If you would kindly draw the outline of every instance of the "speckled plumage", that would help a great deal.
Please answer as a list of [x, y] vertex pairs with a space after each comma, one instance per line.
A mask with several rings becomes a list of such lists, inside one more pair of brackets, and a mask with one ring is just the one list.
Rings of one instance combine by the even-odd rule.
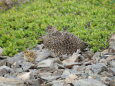
[[74, 34], [68, 33], [70, 32], [59, 31], [55, 28], [51, 26], [48, 26], [46, 30], [48, 33], [47, 35], [46, 33], [46, 35], [42, 37], [44, 45], [44, 47], [50, 50], [57, 56], [63, 55], [66, 54], [72, 54], [78, 50], [76, 49], [81, 49], [82, 50], [86, 48], [87, 46], [87, 44], [79, 38], [78, 37], [73, 35]]
[[30, 62], [35, 62], [36, 57], [37, 59], [37, 54], [33, 51], [29, 50], [25, 50], [27, 51], [24, 51], [24, 59]]

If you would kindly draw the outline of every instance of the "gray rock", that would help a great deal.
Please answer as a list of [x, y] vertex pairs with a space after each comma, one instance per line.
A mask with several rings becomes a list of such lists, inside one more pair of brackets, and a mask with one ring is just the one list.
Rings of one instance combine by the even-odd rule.
[[7, 59], [3, 60], [0, 60], [0, 66], [6, 65], [7, 61]]
[[99, 81], [94, 79], [79, 79], [81, 80], [77, 80], [73, 83], [74, 85], [75, 86], [106, 86], [106, 85]]
[[49, 56], [51, 56], [51, 52], [45, 49], [41, 50], [43, 51], [38, 51], [37, 54], [36, 62], [38, 62], [45, 59]]
[[80, 75], [84, 73], [85, 67], [86, 66], [73, 66], [72, 70], [71, 71], [72, 74], [76, 74], [79, 75], [80, 73]]
[[18, 62], [24, 61], [23, 55], [22, 51], [21, 53], [17, 54], [13, 57], [7, 59], [7, 62], [12, 63], [10, 64], [16, 63], [20, 63]]
[[71, 73], [69, 69], [66, 69], [62, 72], [64, 73], [60, 76], [63, 78], [67, 78]]
[[0, 77], [0, 86], [27, 86], [23, 83], [25, 82], [21, 80], [11, 79], [13, 78], [8, 78]]
[[110, 68], [110, 72], [115, 76], [115, 68]]
[[14, 71], [10, 68], [6, 66], [1, 66], [0, 69], [0, 76], [4, 76], [6, 74], [14, 73]]
[[52, 67], [55, 60], [55, 58], [50, 58], [45, 60], [44, 60], [38, 63], [37, 66], [38, 68], [45, 67]]
[[93, 57], [94, 53], [91, 51], [87, 51], [82, 53], [83, 57], [91, 59]]
[[42, 77], [41, 78], [46, 80], [49, 81], [55, 80], [61, 76], [53, 75], [51, 74], [53, 73], [45, 72], [47, 73], [42, 73], [38, 74]]
[[37, 79], [33, 79], [31, 80], [26, 81], [26, 85], [27, 84], [26, 86], [42, 86], [40, 85], [40, 81]]
[[113, 60], [110, 62], [110, 66], [114, 68], [115, 68], [115, 60]]
[[30, 70], [28, 69], [34, 66], [35, 65], [29, 62], [22, 62], [22, 64], [20, 64], [20, 65], [23, 70], [23, 71]]
[[35, 49], [38, 50], [42, 51], [42, 50], [44, 46], [43, 44], [39, 44], [41, 45], [37, 45]]
[[94, 73], [98, 73], [97, 74], [107, 70], [106, 65], [102, 63], [99, 63], [91, 65], [91, 69]]
[[31, 72], [25, 72], [18, 74], [17, 77], [18, 78], [24, 81], [27, 80], [29, 80], [31, 76], [30, 77]]
[[115, 80], [111, 80], [109, 84], [111, 85], [109, 86], [115, 86]]
[[52, 86], [66, 86], [68, 85], [64, 85], [64, 81], [62, 80], [57, 80], [52, 82]]
[[97, 52], [93, 55], [92, 59], [96, 62], [95, 63], [99, 61], [101, 58], [100, 59], [101, 53], [102, 52]]

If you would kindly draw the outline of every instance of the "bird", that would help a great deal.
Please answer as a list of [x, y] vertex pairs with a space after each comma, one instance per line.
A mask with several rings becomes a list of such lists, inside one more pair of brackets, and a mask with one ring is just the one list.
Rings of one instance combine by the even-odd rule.
[[34, 63], [37, 57], [37, 56], [36, 52], [35, 52], [31, 50], [25, 50], [24, 53], [24, 58], [26, 61]]
[[44, 47], [45, 48], [46, 48], [52, 52], [57, 58], [57, 56], [68, 55], [72, 55], [73, 53], [77, 51], [77, 49], [84, 50], [86, 47], [87, 49], [88, 44], [82, 40], [78, 37], [69, 32], [63, 31], [58, 31], [55, 27], [51, 26], [48, 26], [46, 29], [47, 34], [41, 37], [43, 41]]

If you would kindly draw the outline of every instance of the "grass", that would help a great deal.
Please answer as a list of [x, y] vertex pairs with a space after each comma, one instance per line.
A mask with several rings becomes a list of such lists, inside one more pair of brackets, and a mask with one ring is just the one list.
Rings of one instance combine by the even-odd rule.
[[37, 39], [42, 35], [45, 34], [44, 30], [48, 25], [52, 25], [56, 27], [60, 30], [65, 29], [70, 32], [78, 36], [89, 44], [91, 48], [94, 52], [107, 48], [108, 44], [107, 42], [108, 38], [111, 34], [115, 33], [115, 0], [35, 0], [30, 2], [13, 8], [7, 11], [4, 11], [0, 12], [0, 45], [4, 50], [3, 55], [13, 56], [14, 55], [19, 52], [22, 51], [27, 48], [31, 48], [37, 45], [37, 43], [40, 43], [40, 40]]

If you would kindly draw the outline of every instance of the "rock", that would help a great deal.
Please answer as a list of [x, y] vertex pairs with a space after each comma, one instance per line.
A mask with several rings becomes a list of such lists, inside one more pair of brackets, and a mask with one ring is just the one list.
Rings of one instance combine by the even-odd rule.
[[26, 86], [42, 86], [40, 85], [40, 81], [36, 79], [33, 79], [31, 80], [26, 81], [26, 85], [27, 84]]
[[102, 73], [101, 71], [101, 77], [112, 77], [113, 76], [112, 72], [107, 71], [103, 71]]
[[20, 61], [24, 61], [23, 55], [22, 51], [21, 53], [19, 53], [12, 57], [7, 59], [7, 63], [8, 62], [12, 64], [16, 62], [17, 63], [22, 62]]
[[106, 58], [106, 59], [108, 62], [114, 60], [115, 60], [115, 55], [111, 55]]
[[110, 68], [110, 72], [115, 76], [115, 68]]
[[45, 67], [52, 67], [55, 60], [54, 58], [50, 58], [45, 60], [44, 60], [38, 63], [37, 66], [38, 68]]
[[30, 78], [30, 76], [31, 72], [24, 72], [22, 73], [17, 75], [17, 79], [18, 78], [24, 81], [27, 80], [31, 79]]
[[0, 69], [0, 76], [5, 76], [7, 74], [14, 73], [14, 71], [10, 68], [6, 66], [1, 66]]
[[3, 60], [0, 60], [0, 66], [6, 65], [7, 61], [7, 59]]
[[39, 74], [42, 79], [49, 81], [55, 80], [61, 76], [53, 75], [52, 74], [52, 73], [47, 72], [45, 73], [41, 73]]
[[92, 65], [88, 65], [88, 67], [87, 65], [84, 72], [87, 74], [89, 75], [87, 76], [93, 76], [94, 74], [92, 70], [91, 69]]
[[115, 60], [113, 60], [110, 62], [110, 66], [114, 68], [115, 68]]
[[85, 70], [85, 66], [81, 65], [83, 66], [74, 66], [71, 71], [72, 74], [76, 74], [79, 75], [83, 74]]
[[0, 60], [3, 60], [11, 57], [8, 56], [0, 56]]
[[77, 80], [72, 84], [75, 86], [106, 86], [106, 85], [99, 81], [94, 79], [79, 79], [81, 80]]
[[50, 56], [51, 56], [51, 52], [45, 49], [44, 49], [40, 52], [41, 51], [37, 52], [37, 55], [36, 62], [38, 62], [45, 59]]
[[108, 65], [108, 64], [107, 60], [102, 58], [103, 59], [100, 59], [99, 63], [104, 63], [102, 64]]
[[67, 78], [71, 73], [69, 69], [66, 69], [62, 72], [64, 73], [60, 76], [63, 78]]
[[67, 59], [62, 62], [64, 65], [70, 65], [77, 61], [79, 58], [80, 54], [76, 53], [72, 53], [74, 54]]
[[101, 77], [101, 81], [108, 86], [109, 86], [110, 78], [108, 77]]
[[22, 64], [20, 64], [20, 65], [23, 70], [24, 71], [28, 70], [34, 66], [35, 65], [29, 62], [22, 62]]
[[13, 78], [8, 78], [0, 77], [0, 86], [27, 86], [23, 83], [25, 82], [21, 80], [11, 79]]
[[65, 80], [66, 83], [71, 83], [75, 81], [75, 79], [79, 78], [74, 74], [70, 74]]
[[23, 71], [23, 69], [21, 68], [15, 68], [14, 70], [18, 73], [24, 72]]
[[104, 55], [108, 55], [108, 49], [105, 50], [101, 52], [101, 56]]
[[110, 37], [109, 42], [109, 53], [114, 54], [115, 54], [115, 34], [114, 34]]
[[42, 51], [42, 50], [44, 46], [43, 44], [39, 44], [41, 45], [37, 45], [35, 49], [38, 50]]
[[85, 51], [87, 52], [82, 52], [82, 56], [86, 58], [91, 59], [93, 56], [95, 54], [91, 51]]
[[115, 80], [111, 80], [109, 84], [111, 85], [109, 86], [115, 86]]
[[102, 63], [99, 63], [91, 65], [91, 69], [94, 73], [98, 73], [97, 74], [102, 72], [106, 70], [107, 70], [106, 65]]
[[51, 84], [53, 85], [51, 86], [68, 86], [66, 85], [65, 84], [63, 80], [57, 80], [55, 82], [54, 80]]
[[95, 62], [95, 63], [99, 61], [101, 58], [100, 59], [101, 53], [100, 52], [96, 52], [92, 58]]

